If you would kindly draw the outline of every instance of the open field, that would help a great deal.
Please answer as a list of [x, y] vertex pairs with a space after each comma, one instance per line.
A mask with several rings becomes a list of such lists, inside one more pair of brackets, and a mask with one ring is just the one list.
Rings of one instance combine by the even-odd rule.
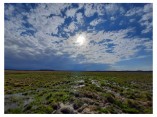
[[5, 113], [66, 113], [107, 113], [152, 113], [152, 94], [153, 96], [152, 87], [152, 72], [75, 72], [53, 71], [5, 71]]

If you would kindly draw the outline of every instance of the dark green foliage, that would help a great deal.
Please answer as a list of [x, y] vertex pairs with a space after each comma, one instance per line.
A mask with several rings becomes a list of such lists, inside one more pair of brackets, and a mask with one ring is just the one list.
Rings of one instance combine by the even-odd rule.
[[125, 108], [123, 111], [126, 113], [134, 114], [138, 114], [139, 112], [140, 111], [134, 108]]
[[109, 110], [107, 108], [103, 109], [102, 108], [98, 111], [101, 113], [105, 113], [105, 114], [109, 113]]
[[114, 103], [115, 101], [114, 96], [111, 94], [107, 94], [106, 96], [107, 100], [111, 103]]
[[75, 100], [74, 104], [73, 105], [74, 110], [75, 109], [79, 109], [84, 103], [83, 102], [79, 100]]
[[25, 106], [24, 112], [25, 111], [30, 110], [32, 107], [32, 105], [29, 105]]
[[57, 103], [52, 103], [51, 105], [54, 110], [56, 110], [60, 108], [59, 104]]
[[35, 113], [40, 113], [38, 114], [47, 113], [49, 114], [53, 112], [53, 110], [51, 106], [41, 105], [39, 105], [37, 109], [36, 108]]
[[13, 114], [19, 114], [23, 113], [21, 109], [20, 108], [16, 108], [14, 109], [10, 109], [9, 108], [8, 113]]
[[46, 98], [47, 100], [51, 98], [52, 96], [51, 92]]

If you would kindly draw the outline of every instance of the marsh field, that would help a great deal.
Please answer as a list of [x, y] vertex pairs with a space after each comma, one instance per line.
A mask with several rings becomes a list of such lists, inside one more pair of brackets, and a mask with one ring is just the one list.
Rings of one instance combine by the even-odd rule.
[[5, 100], [4, 104], [5, 108], [4, 113], [21, 113], [36, 114], [34, 113], [43, 114], [104, 114], [115, 114], [128, 113], [133, 114], [144, 113], [151, 114], [153, 110], [152, 105], [153, 107], [153, 93], [152, 76], [152, 72], [84, 72], [50, 71], [15, 71], [5, 70], [5, 82], [4, 84]]

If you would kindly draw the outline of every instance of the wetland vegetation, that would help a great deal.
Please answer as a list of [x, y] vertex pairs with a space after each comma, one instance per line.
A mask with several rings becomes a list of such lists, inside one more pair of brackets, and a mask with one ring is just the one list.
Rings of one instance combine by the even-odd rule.
[[77, 72], [55, 71], [13, 71], [5, 70], [5, 113], [36, 113], [43, 114], [41, 113], [60, 114], [80, 114], [78, 113], [86, 114], [84, 113], [93, 114], [103, 114], [101, 113], [108, 114], [113, 113], [117, 114], [122, 113], [152, 113], [152, 104], [153, 100], [152, 99], [153, 95], [152, 88], [152, 72]]

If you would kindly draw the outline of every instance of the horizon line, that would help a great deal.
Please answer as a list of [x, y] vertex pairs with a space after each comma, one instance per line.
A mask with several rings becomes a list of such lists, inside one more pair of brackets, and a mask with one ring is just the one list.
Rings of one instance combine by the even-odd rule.
[[18, 70], [20, 69], [4, 69], [6, 72], [6, 70], [11, 71], [70, 71], [83, 72], [153, 72], [153, 70], [60, 70], [46, 69], [33, 69], [35, 70], [22, 69]]

